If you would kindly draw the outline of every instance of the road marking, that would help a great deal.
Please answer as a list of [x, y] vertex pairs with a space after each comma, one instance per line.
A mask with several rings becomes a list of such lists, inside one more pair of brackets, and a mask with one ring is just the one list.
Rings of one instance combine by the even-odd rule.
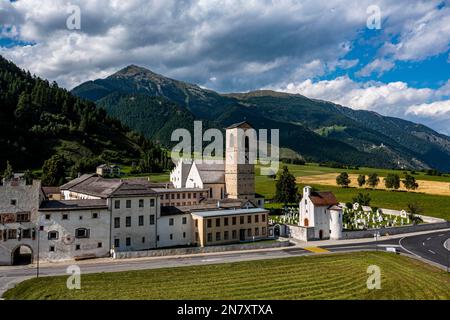
[[401, 240], [403, 240], [407, 237], [403, 237], [399, 240], [399, 244], [401, 248], [410, 254], [411, 254], [417, 257], [421, 258], [420, 256], [409, 250], [404, 247], [401, 242], [403, 241]]
[[423, 242], [422, 245], [425, 246], [425, 242]]
[[378, 245], [378, 247], [399, 247], [397, 248], [402, 247], [400, 245], [396, 245], [392, 244], [393, 245], [387, 244], [388, 245], [383, 244], [379, 244], [381, 245]]
[[205, 262], [211, 262], [223, 260], [224, 259], [217, 258], [214, 258], [210, 259], [203, 259], [200, 261]]
[[437, 236], [441, 237], [445, 236], [445, 234], [440, 234]]
[[433, 251], [431, 250], [427, 250], [433, 254], [437, 254]]
[[428, 240], [427, 241], [431, 240], [431, 237], [430, 237], [426, 239]]
[[311, 252], [317, 253], [321, 253], [330, 252], [330, 251], [323, 248], [317, 247], [305, 247], [302, 249], [304, 249]]

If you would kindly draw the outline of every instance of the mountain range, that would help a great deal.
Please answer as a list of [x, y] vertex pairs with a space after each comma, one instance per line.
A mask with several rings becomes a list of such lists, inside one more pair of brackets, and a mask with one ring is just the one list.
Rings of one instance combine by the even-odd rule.
[[389, 168], [420, 169], [434, 168], [443, 171], [450, 171], [450, 138], [423, 125], [400, 119], [381, 115], [375, 112], [356, 110], [329, 102], [312, 99], [296, 94], [290, 94], [266, 90], [243, 93], [222, 94], [185, 82], [168, 78], [136, 65], [130, 65], [104, 79], [99, 79], [83, 83], [72, 90], [73, 95], [92, 101], [106, 110], [108, 114], [119, 119], [128, 126], [141, 132], [148, 138], [156, 139], [167, 146], [171, 145], [170, 136], [174, 128], [185, 128], [192, 130], [194, 120], [204, 120], [204, 127], [223, 128], [233, 123], [248, 120], [255, 128], [280, 129], [280, 147], [292, 150], [308, 161], [321, 162], [335, 162], [348, 165], [369, 166]]

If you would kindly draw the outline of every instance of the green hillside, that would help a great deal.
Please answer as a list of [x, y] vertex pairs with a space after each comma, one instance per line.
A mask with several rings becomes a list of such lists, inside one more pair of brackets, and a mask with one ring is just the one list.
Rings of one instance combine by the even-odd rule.
[[51, 83], [22, 70], [0, 56], [0, 151], [0, 169], [4, 168], [7, 161], [11, 163], [15, 169], [19, 170], [42, 167], [44, 161], [57, 154], [63, 156], [67, 163], [67, 173], [70, 174], [71, 169], [80, 171], [89, 170], [102, 162], [130, 163], [139, 161], [144, 145], [148, 150], [154, 147], [151, 142], [146, 140], [142, 135], [131, 131], [119, 121], [107, 115], [106, 111], [93, 103], [76, 97], [66, 90], [58, 87], [56, 83]]

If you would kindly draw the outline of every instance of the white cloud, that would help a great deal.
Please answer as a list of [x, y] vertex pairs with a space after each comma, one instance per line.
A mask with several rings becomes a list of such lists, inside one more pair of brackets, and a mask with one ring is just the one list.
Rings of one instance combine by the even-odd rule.
[[365, 66], [359, 71], [355, 74], [358, 76], [364, 77], [368, 77], [375, 73], [379, 76], [395, 67], [395, 64], [391, 61], [386, 60], [377, 58], [373, 61]]
[[[345, 54], [351, 51], [353, 41], [359, 37], [361, 28], [365, 28], [367, 16], [366, 9], [373, 1], [344, 2], [337, 0], [300, 2], [295, 0], [249, 1], [236, 0], [232, 1], [208, 0], [187, 1], [165, 0], [91, 1], [87, 0], [71, 1], [81, 7], [81, 28], [78, 41], [67, 41], [71, 34], [78, 34], [66, 29], [68, 0], [22, 0], [10, 3], [6, 0], [0, 0], [1, 8], [0, 19], [17, 26], [19, 40], [33, 42], [36, 46], [1, 48], [0, 53], [32, 72], [58, 82], [63, 86], [71, 87], [79, 82], [98, 77], [131, 63], [142, 65], [164, 74], [200, 84], [211, 84], [213, 89], [221, 91], [243, 91], [260, 88], [281, 81], [299, 81], [341, 68], [346, 69], [355, 66], [359, 61], [344, 59]], [[437, 1], [421, 1], [413, 5], [406, 0], [396, 2], [381, 0], [379, 4], [385, 21], [381, 27], [395, 35], [400, 31], [406, 35], [409, 29], [399, 27], [411, 19], [421, 19], [430, 12], [435, 12]], [[444, 19], [442, 12], [424, 19], [437, 27], [446, 27], [437, 24], [433, 19]], [[209, 79], [213, 73], [218, 79], [212, 83]], [[414, 37], [403, 37], [412, 41]], [[313, 65], [319, 61], [323, 65]]]

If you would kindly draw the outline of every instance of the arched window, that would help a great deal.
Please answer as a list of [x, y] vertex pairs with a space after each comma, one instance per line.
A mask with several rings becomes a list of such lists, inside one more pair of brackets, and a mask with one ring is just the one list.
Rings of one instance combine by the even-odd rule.
[[245, 136], [245, 147], [244, 145], [245, 151], [245, 164], [249, 164], [250, 163], [249, 154], [250, 145], [249, 138], [248, 136]]
[[304, 221], [304, 226], [307, 227], [309, 226], [309, 222], [308, 218], [305, 218]]
[[229, 141], [228, 144], [229, 148], [233, 148], [234, 146], [234, 136], [232, 132], [229, 137]]
[[58, 231], [49, 231], [48, 234], [48, 240], [58, 240], [59, 236], [59, 235]]

